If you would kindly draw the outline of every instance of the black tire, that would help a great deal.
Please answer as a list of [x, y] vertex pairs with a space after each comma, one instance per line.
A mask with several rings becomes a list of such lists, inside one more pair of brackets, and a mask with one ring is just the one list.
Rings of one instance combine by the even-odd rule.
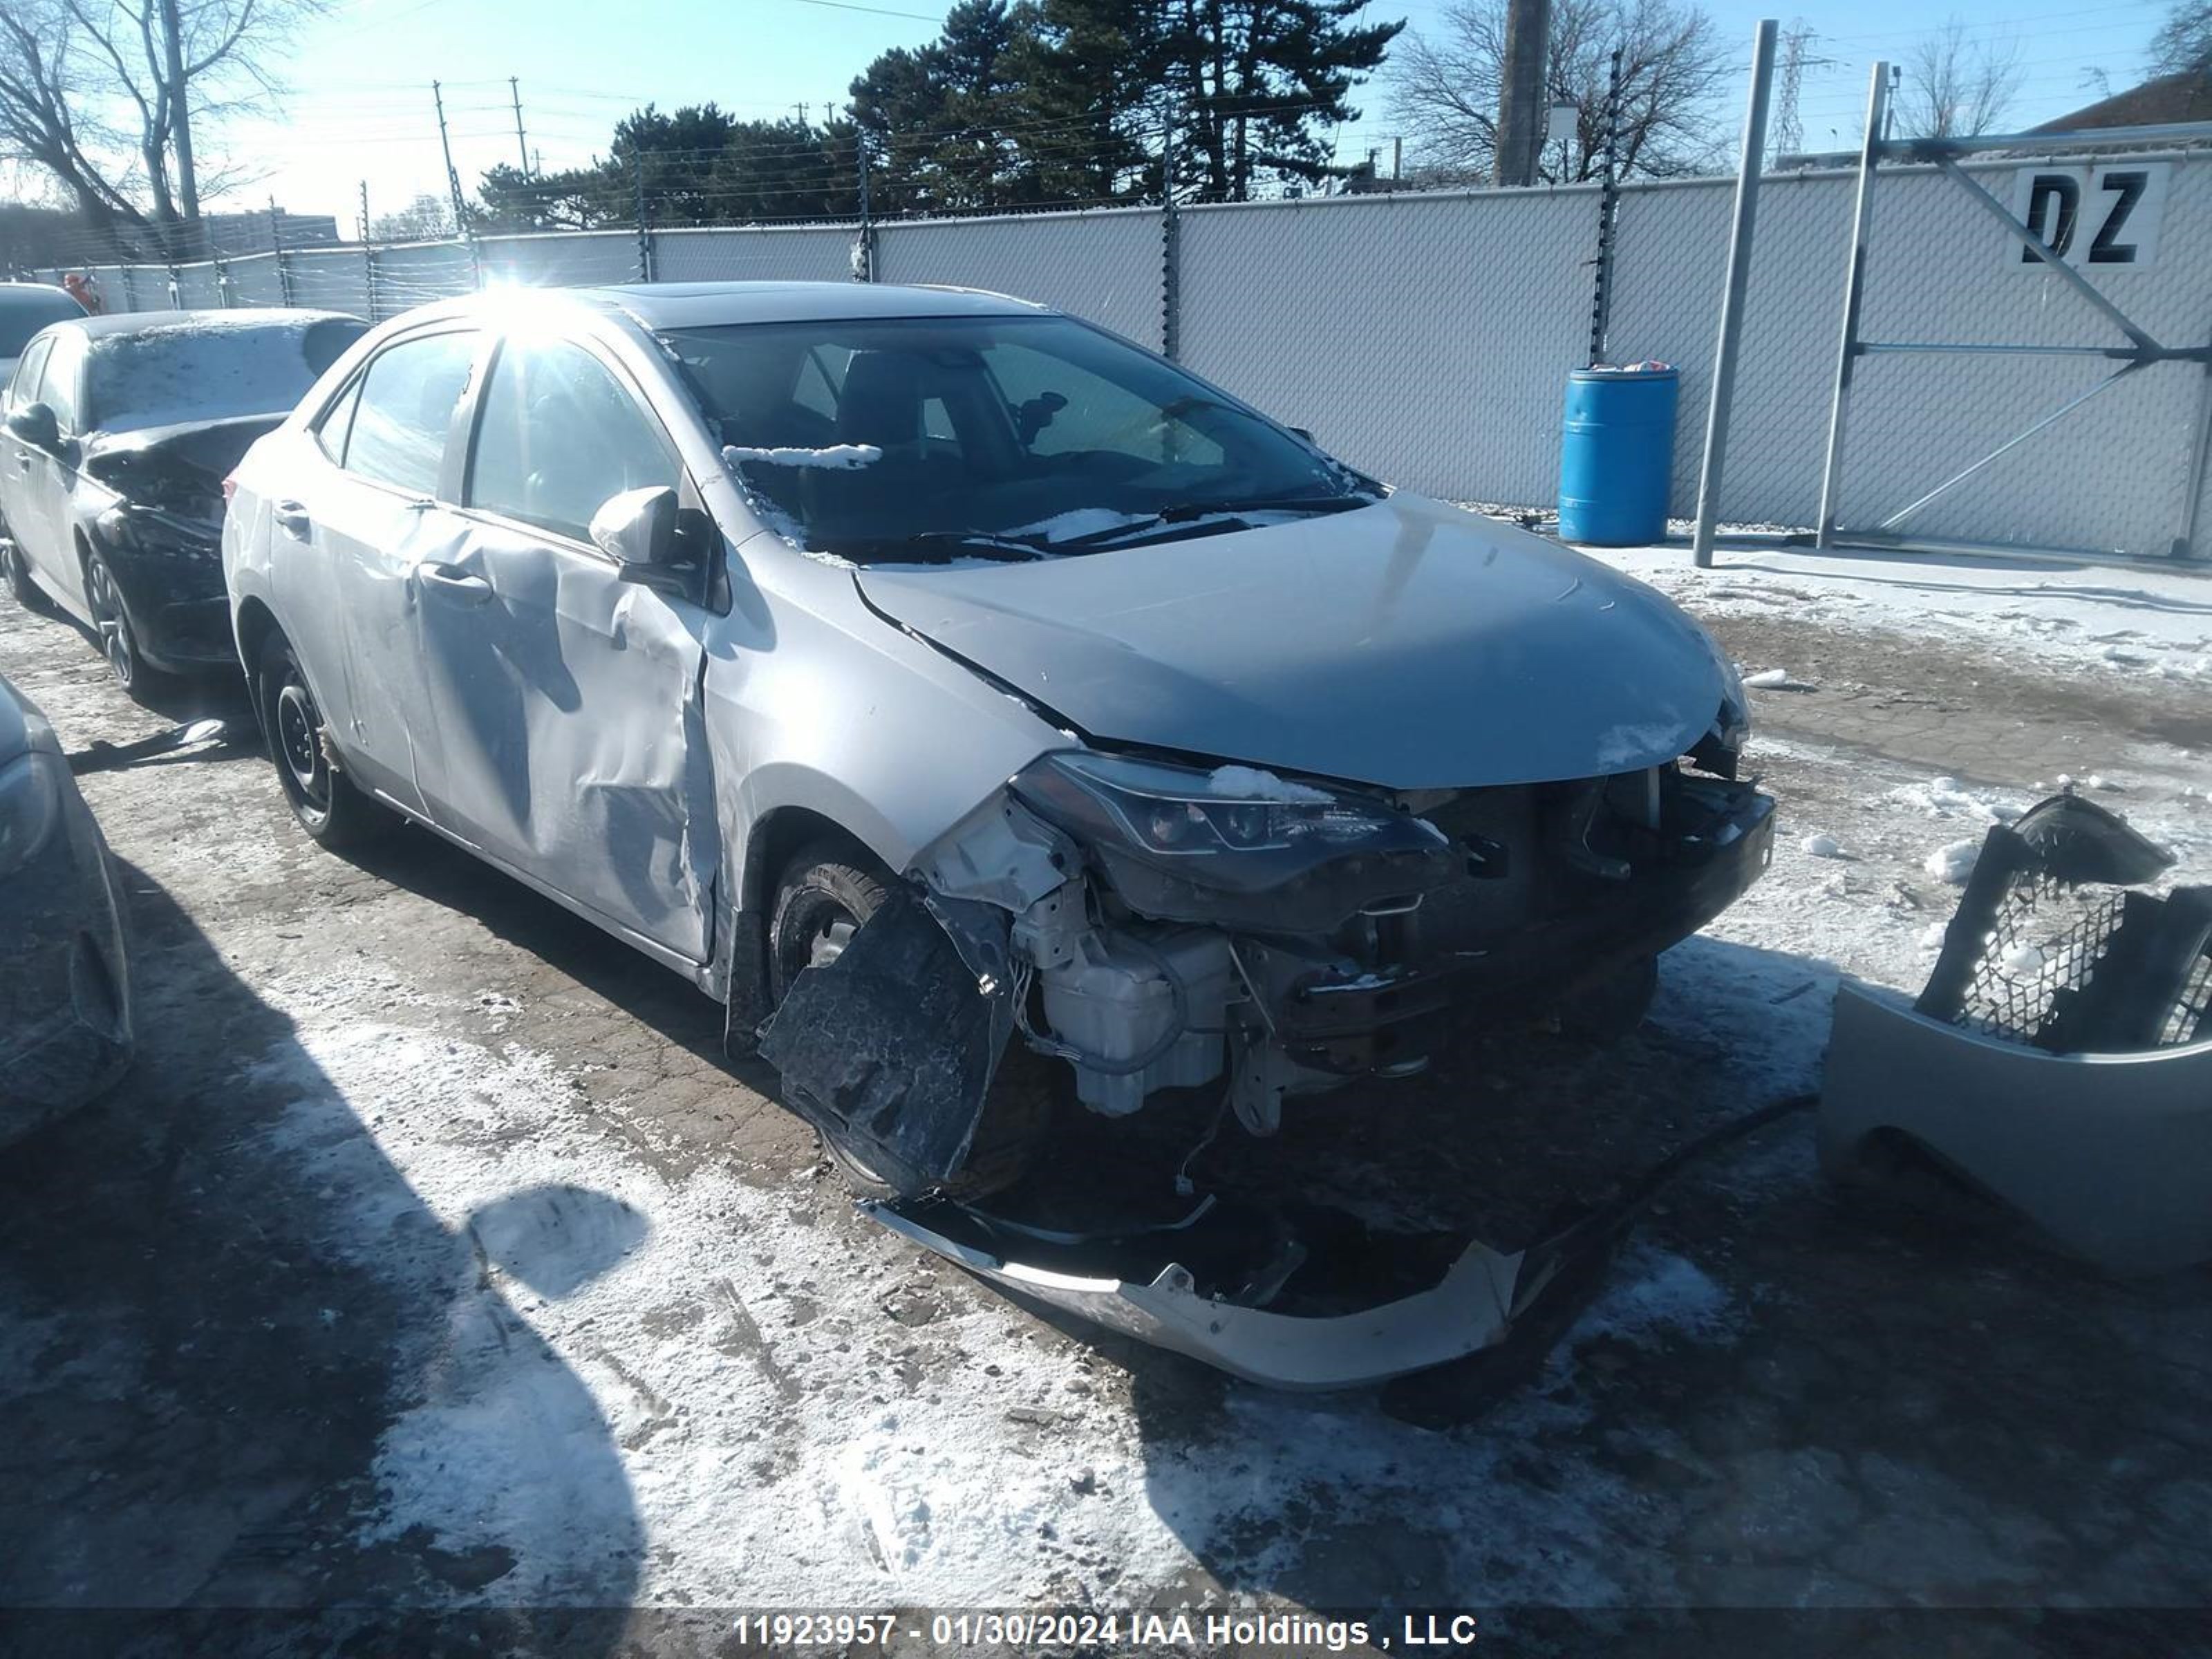
[[100, 552], [86, 550], [82, 562], [87, 606], [103, 653], [120, 689], [135, 698], [159, 690], [167, 678], [146, 664], [112, 569]]
[[[803, 847], [785, 866], [769, 912], [766, 990], [770, 1008], [779, 1007], [792, 982], [810, 966], [826, 965], [890, 896], [890, 878], [859, 849], [826, 840]], [[960, 1200], [978, 1199], [1012, 1186], [1025, 1174], [1048, 1125], [1049, 1094], [1042, 1089], [1000, 1087], [994, 1084], [966, 1163], [940, 1190]], [[918, 1195], [914, 1183], [902, 1184], [872, 1167], [870, 1152], [817, 1125], [824, 1152], [856, 1195], [878, 1199]]]
[[291, 811], [308, 836], [328, 849], [340, 850], [371, 842], [398, 826], [398, 815], [356, 787], [330, 763], [321, 715], [288, 641], [273, 635], [263, 652], [256, 683], [256, 699], [270, 754]]

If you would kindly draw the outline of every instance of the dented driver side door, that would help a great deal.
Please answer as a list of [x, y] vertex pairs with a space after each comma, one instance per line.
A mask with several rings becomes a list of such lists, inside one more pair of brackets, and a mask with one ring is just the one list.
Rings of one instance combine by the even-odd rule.
[[649, 486], [683, 487], [684, 472], [674, 446], [622, 369], [574, 340], [515, 333], [499, 343], [476, 403], [455, 543], [443, 552], [419, 610], [423, 676], [438, 712], [441, 747], [434, 811], [450, 830], [629, 937], [696, 965], [708, 959], [719, 845], [701, 697], [708, 611], [690, 599], [629, 581], [588, 537], [591, 517], [609, 496]]

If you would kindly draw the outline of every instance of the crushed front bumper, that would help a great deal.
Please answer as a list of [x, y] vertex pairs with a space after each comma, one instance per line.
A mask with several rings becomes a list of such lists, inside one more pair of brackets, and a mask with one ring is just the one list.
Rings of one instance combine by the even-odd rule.
[[[1148, 1272], [1123, 1261], [1119, 1271], [1133, 1276], [1097, 1276], [1013, 1256], [1021, 1241], [1003, 1237], [980, 1212], [938, 1200], [901, 1200], [865, 1206], [882, 1224], [1005, 1288], [1158, 1346], [1182, 1352], [1245, 1380], [1286, 1390], [1318, 1391], [1376, 1383], [1465, 1357], [1504, 1340], [1523, 1308], [1553, 1277], [1557, 1261], [1532, 1271], [1527, 1253], [1501, 1254], [1478, 1242], [1467, 1242], [1432, 1284], [1376, 1305], [1341, 1312], [1289, 1312], [1264, 1305], [1304, 1258], [1295, 1239], [1257, 1294], [1236, 1297], [1200, 1285], [1212, 1272], [1196, 1264], [1209, 1245], [1198, 1236], [1180, 1241], [1174, 1228], [1157, 1233], [1158, 1266]], [[1042, 1257], [1060, 1254], [1042, 1241], [1032, 1241]]]

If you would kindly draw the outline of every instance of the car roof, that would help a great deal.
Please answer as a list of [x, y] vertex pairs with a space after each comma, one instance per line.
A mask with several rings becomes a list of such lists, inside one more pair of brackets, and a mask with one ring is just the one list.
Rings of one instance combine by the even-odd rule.
[[215, 329], [268, 327], [299, 328], [325, 321], [358, 322], [362, 319], [339, 312], [276, 307], [234, 308], [137, 313], [66, 319], [51, 326], [57, 329], [71, 329], [95, 339], [123, 335], [148, 335], [172, 331], [206, 332]]
[[619, 285], [566, 289], [496, 289], [423, 308], [417, 315], [478, 315], [511, 307], [522, 293], [533, 308], [568, 305], [592, 312], [622, 313], [650, 330], [756, 323], [882, 318], [1048, 314], [1048, 308], [1002, 295], [967, 289], [831, 282], [734, 281]]
[[72, 312], [82, 314], [82, 306], [65, 290], [53, 285], [31, 283], [0, 283], [0, 308], [13, 306], [30, 307], [35, 304], [40, 308], [50, 308], [58, 301]]

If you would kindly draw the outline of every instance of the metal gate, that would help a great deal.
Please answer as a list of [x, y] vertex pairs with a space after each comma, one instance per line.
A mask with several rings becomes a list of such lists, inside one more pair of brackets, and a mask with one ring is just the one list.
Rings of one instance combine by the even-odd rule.
[[[1817, 545], [2202, 559], [2212, 555], [2201, 520], [2212, 410], [2212, 157], [2172, 147], [2208, 137], [2202, 125], [1938, 140], [1883, 140], [1887, 67], [1875, 65], [1861, 154], [1816, 538]], [[1882, 175], [1883, 162], [1921, 164]]]

